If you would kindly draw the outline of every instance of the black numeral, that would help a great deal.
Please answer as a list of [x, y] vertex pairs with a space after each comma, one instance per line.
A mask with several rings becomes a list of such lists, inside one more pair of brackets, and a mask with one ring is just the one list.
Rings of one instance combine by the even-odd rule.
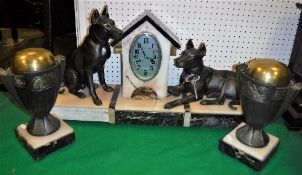
[[137, 59], [139, 60], [136, 60], [136, 63], [141, 62], [141, 59]]
[[152, 59], [150, 60], [153, 65], [155, 64], [155, 61], [156, 60]]
[[138, 43], [138, 48], [141, 48], [141, 43]]
[[152, 49], [154, 46], [154, 44], [152, 44]]
[[138, 69], [142, 66], [141, 65], [137, 65], [137, 70], [140, 70]]
[[154, 70], [152, 65], [151, 67], [150, 65], [150, 70]]
[[147, 70], [144, 70], [144, 74], [146, 77], [147, 73]]
[[148, 38], [144, 38], [144, 44], [148, 44], [149, 42]]
[[135, 54], [139, 54], [139, 49], [136, 49], [135, 52]]

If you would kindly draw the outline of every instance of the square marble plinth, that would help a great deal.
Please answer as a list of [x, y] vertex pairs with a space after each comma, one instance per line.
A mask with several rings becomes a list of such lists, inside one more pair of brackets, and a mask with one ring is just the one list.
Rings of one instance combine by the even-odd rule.
[[58, 130], [51, 134], [46, 136], [34, 136], [29, 133], [28, 132], [26, 128], [27, 126], [26, 124], [22, 124], [17, 127], [16, 132], [17, 136], [24, 146], [29, 152], [33, 157], [34, 159], [38, 160], [43, 158], [50, 153], [54, 151], [71, 143], [75, 141], [75, 135], [73, 129], [62, 120], [60, 120], [60, 127]]
[[82, 91], [86, 96], [86, 98], [82, 99], [69, 93], [67, 89], [64, 90], [66, 91], [62, 94], [58, 94], [58, 96], [55, 104], [51, 112], [60, 118], [66, 120], [92, 121], [96, 121], [109, 122], [109, 116], [108, 112], [109, 106], [113, 93], [114, 92], [108, 92], [104, 91], [102, 87], [97, 87], [96, 92], [98, 96], [102, 101], [102, 105], [98, 106], [94, 104], [92, 98], [89, 93], [87, 89], [86, 89]]
[[237, 129], [245, 125], [245, 123], [241, 123], [221, 140], [219, 144], [219, 149], [223, 152], [257, 170], [259, 170], [263, 168], [263, 167], [271, 157], [277, 149], [279, 141], [280, 140], [276, 137], [272, 135], [268, 134], [269, 138], [269, 142], [268, 143], [265, 147], [261, 148], [254, 148], [246, 145], [242, 143], [237, 139], [236, 134]]

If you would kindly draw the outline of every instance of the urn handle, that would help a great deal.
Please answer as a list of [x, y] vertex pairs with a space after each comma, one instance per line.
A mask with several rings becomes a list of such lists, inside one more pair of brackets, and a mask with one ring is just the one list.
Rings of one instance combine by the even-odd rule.
[[15, 88], [15, 83], [14, 76], [11, 72], [10, 69], [6, 70], [5, 70], [2, 68], [0, 68], [0, 77], [3, 83], [15, 101], [20, 107], [24, 108], [24, 104], [23, 103], [19, 97]]
[[302, 88], [302, 83], [297, 83], [291, 82], [287, 89], [286, 94], [286, 95], [280, 108], [276, 116], [278, 117], [282, 115], [288, 108], [292, 103], [296, 97], [299, 93]]
[[240, 94], [241, 89], [240, 91], [241, 88], [240, 87], [241, 83], [242, 75], [246, 70], [248, 66], [246, 65], [248, 64], [242, 63], [240, 65], [239, 63], [236, 67], [236, 73], [238, 82], [237, 85], [238, 83], [237, 88], [238, 88], [237, 90]]
[[60, 83], [62, 81], [65, 69], [65, 67], [66, 61], [65, 56], [61, 55], [57, 55], [56, 54], [55, 59], [59, 64], [60, 72]]

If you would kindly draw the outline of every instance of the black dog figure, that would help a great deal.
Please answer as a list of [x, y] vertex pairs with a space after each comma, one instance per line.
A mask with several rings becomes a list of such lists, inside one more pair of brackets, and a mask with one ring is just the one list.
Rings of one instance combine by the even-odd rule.
[[165, 104], [164, 109], [170, 109], [179, 105], [184, 104], [203, 99], [203, 95], [207, 95], [208, 98], [217, 98], [212, 100], [202, 100], [201, 104], [205, 105], [218, 104], [224, 104], [225, 99], [229, 97], [232, 101], [228, 104], [231, 109], [237, 109], [231, 105], [237, 104], [238, 98], [236, 73], [231, 71], [223, 70], [215, 70], [209, 67], [203, 65], [203, 58], [206, 53], [206, 48], [204, 43], [201, 43], [197, 49], [195, 48], [191, 39], [186, 43], [186, 49], [182, 52], [180, 56], [174, 60], [174, 65], [179, 68], [183, 68], [183, 71], [180, 77], [179, 85], [172, 87], [168, 89], [168, 93], [178, 97], [182, 93], [190, 93], [190, 95], [174, 101]]
[[64, 74], [65, 83], [70, 93], [79, 97], [80, 98], [86, 98], [85, 94], [78, 91], [87, 87], [88, 87], [90, 95], [92, 96], [94, 104], [99, 105], [103, 104], [97, 95], [95, 89], [96, 88], [93, 83], [93, 74], [97, 72], [98, 73], [99, 81], [105, 91], [110, 92], [115, 90], [106, 84], [105, 80], [104, 71], [104, 64], [111, 54], [109, 42], [108, 43], [109, 39], [120, 40], [122, 36], [122, 30], [118, 29], [115, 25], [114, 21], [109, 18], [108, 9], [106, 5], [102, 11], [102, 15], [99, 14], [98, 10], [94, 9], [91, 18], [91, 25], [89, 29], [89, 32], [81, 46], [80, 46], [73, 52], [71, 57], [67, 61], [65, 75]]

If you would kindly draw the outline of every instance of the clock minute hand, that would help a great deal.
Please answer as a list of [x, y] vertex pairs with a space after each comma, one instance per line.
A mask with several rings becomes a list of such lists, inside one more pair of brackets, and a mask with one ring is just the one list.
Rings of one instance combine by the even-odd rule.
[[142, 51], [145, 58], [148, 59], [149, 59], [146, 55], [143, 49], [141, 48]]

